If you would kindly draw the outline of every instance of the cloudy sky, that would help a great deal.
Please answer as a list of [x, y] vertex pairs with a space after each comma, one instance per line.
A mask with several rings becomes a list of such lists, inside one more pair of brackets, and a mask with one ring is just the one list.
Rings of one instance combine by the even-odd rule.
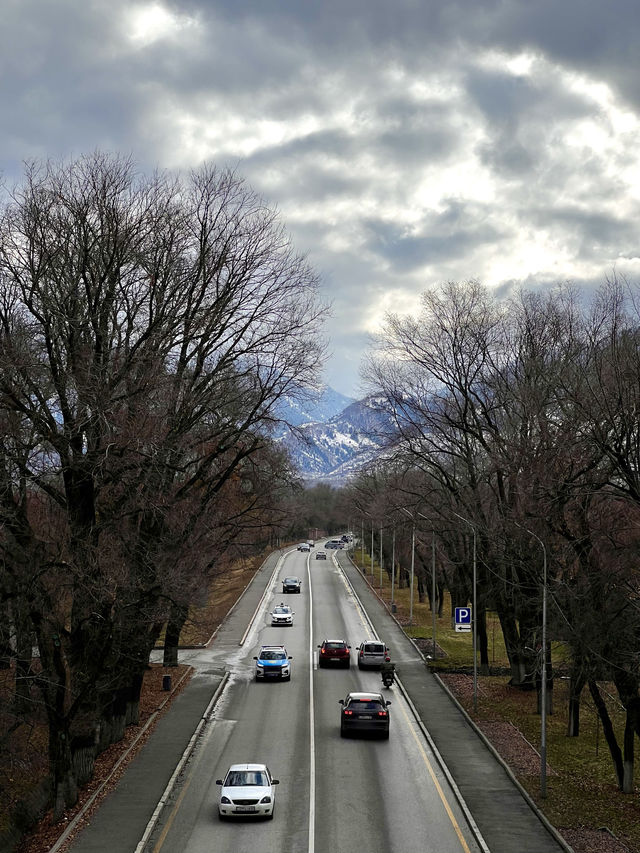
[[234, 167], [272, 205], [278, 208], [298, 250], [306, 253], [323, 280], [324, 296], [333, 304], [326, 381], [344, 394], [359, 395], [358, 367], [370, 333], [377, 330], [386, 311], [415, 312], [421, 291], [444, 281], [474, 278], [505, 293], [519, 283], [534, 289], [569, 280], [591, 288], [614, 271], [637, 281], [640, 277], [640, 3], [636, 0], [351, 0], [128, 0], [3, 0], [0, 30], [0, 172], [9, 181], [20, 176], [25, 158], [69, 158], [96, 149], [132, 154], [142, 168], [188, 168], [205, 160]]

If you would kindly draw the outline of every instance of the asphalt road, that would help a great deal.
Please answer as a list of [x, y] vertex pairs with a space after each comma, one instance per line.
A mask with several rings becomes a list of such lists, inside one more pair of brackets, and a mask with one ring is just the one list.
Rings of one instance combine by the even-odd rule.
[[[338, 700], [351, 690], [381, 690], [379, 673], [357, 670], [353, 652], [351, 669], [317, 669], [317, 645], [325, 638], [346, 638], [353, 647], [373, 635], [363, 611], [333, 560], [316, 561], [313, 555], [292, 551], [278, 563], [246, 636], [236, 639], [241, 622], [248, 614], [240, 607], [211, 648], [187, 656], [203, 672], [219, 672], [222, 667], [231, 673], [224, 692], [145, 849], [160, 853], [194, 853], [282, 851], [286, 853], [349, 851], [473, 853], [480, 850], [450, 787], [399, 690], [385, 691], [392, 702], [389, 741], [361, 737], [340, 738]], [[239, 762], [265, 762], [279, 780], [274, 821], [263, 822], [247, 819], [219, 822], [216, 805], [219, 789], [214, 779], [222, 777], [230, 764]], [[255, 682], [253, 657], [262, 643], [284, 643], [293, 659], [292, 681], [273, 683]], [[271, 627], [268, 615], [273, 606], [285, 599], [295, 609], [294, 627]], [[282, 595], [280, 580], [291, 573], [303, 578], [301, 595]]]

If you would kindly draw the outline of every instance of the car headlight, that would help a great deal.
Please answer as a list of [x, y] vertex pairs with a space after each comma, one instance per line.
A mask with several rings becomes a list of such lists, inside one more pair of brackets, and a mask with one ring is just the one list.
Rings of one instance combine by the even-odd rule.
[[231, 800], [227, 797], [222, 795], [220, 803], [221, 802], [223, 804], [231, 804]]
[[261, 670], [264, 669], [264, 665], [260, 663], [256, 663], [256, 668]]
[[260, 800], [260, 804], [266, 804], [271, 803], [271, 797], [270, 795], [266, 795]]

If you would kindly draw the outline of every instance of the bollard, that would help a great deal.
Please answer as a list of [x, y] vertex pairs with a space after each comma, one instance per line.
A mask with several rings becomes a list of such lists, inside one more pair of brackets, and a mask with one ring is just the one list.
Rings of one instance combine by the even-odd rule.
[[394, 615], [397, 611], [397, 607], [395, 603], [392, 603], [391, 606], [391, 611]]
[[171, 689], [171, 682], [172, 680], [170, 675], [164, 675], [162, 679], [162, 689], [165, 691], [170, 691]]

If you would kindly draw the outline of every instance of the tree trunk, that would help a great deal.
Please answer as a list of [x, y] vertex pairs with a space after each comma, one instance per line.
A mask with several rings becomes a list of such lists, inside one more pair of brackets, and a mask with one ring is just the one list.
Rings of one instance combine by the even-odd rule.
[[77, 784], [74, 776], [69, 732], [66, 721], [54, 721], [50, 719], [49, 724], [49, 760], [51, 773], [53, 817], [54, 821], [60, 820], [66, 808], [76, 804], [78, 793]]
[[609, 716], [607, 708], [595, 680], [589, 679], [588, 682], [589, 689], [603, 726], [603, 731], [614, 765], [614, 770], [619, 788], [623, 791], [624, 771], [622, 753], [618, 744], [612, 722]]
[[626, 714], [624, 737], [624, 762], [623, 783], [622, 787], [623, 793], [634, 793], [634, 788], [633, 780], [634, 776], [634, 753], [635, 731], [638, 716], [637, 699], [627, 707]]
[[486, 609], [483, 608], [478, 610], [477, 621], [477, 638], [480, 654], [480, 673], [483, 675], [490, 675], [488, 643], [486, 624]]
[[174, 603], [171, 607], [169, 618], [166, 629], [165, 636], [163, 666], [178, 666], [178, 651], [180, 635], [188, 615], [188, 607], [184, 605], [179, 605]]
[[571, 673], [569, 685], [568, 719], [567, 734], [568, 737], [578, 737], [580, 732], [580, 710], [581, 694], [585, 684], [586, 680], [581, 669], [574, 668]]

